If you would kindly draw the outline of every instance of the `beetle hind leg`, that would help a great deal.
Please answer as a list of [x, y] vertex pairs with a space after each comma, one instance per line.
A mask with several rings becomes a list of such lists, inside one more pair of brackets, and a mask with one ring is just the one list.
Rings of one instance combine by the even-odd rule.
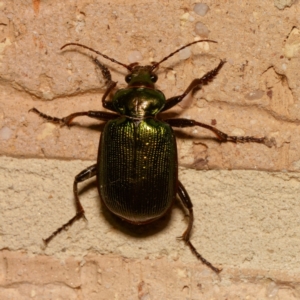
[[208, 261], [199, 253], [191, 242], [190, 240], [190, 236], [193, 224], [194, 219], [193, 210], [193, 205], [188, 194], [186, 190], [180, 181], [178, 181], [178, 194], [181, 201], [184, 206], [188, 209], [189, 213], [189, 221], [187, 229], [186, 229], [181, 238], [190, 249], [191, 251], [202, 263], [206, 265], [218, 274], [223, 270], [218, 268], [214, 266]]
[[75, 177], [73, 186], [73, 190], [75, 199], [76, 213], [74, 217], [70, 219], [67, 223], [64, 224], [51, 234], [48, 238], [44, 239], [43, 240], [46, 245], [58, 234], [62, 231], [67, 229], [70, 226], [77, 220], [84, 218], [86, 219], [84, 214], [84, 210], [79, 199], [78, 192], [78, 188], [77, 186], [79, 182], [82, 182], [96, 175], [97, 169], [97, 164], [96, 164], [87, 168], [82, 171]]

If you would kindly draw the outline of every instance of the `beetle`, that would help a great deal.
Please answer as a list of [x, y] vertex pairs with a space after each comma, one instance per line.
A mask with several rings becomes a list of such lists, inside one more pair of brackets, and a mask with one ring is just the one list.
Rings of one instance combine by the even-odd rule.
[[[198, 126], [203, 127], [213, 132], [221, 142], [253, 142], [265, 144], [270, 147], [270, 141], [266, 137], [258, 138], [250, 136], [230, 136], [212, 126], [193, 120], [180, 118], [166, 119], [160, 119], [160, 113], [168, 110], [182, 101], [185, 96], [196, 91], [213, 80], [225, 63], [225, 60], [221, 60], [217, 67], [210, 71], [200, 78], [194, 79], [182, 94], [166, 100], [164, 94], [154, 86], [158, 78], [155, 72], [161, 63], [188, 46], [201, 42], [217, 43], [212, 40], [199, 40], [184, 45], [159, 61], [145, 66], [134, 63], [127, 65], [120, 62], [87, 46], [77, 43], [67, 43], [61, 49], [71, 46], [83, 47], [127, 69], [128, 73], [125, 78], [127, 87], [112, 93], [118, 83], [113, 81], [109, 69], [96, 58], [92, 58], [106, 80], [107, 88], [102, 98], [102, 104], [104, 108], [113, 112], [101, 111], [87, 111], [74, 113], [62, 118], [52, 117], [41, 112], [34, 107], [30, 110], [46, 120], [55, 123], [69, 126], [75, 117], [86, 116], [106, 122], [101, 136], [98, 153], [97, 163], [85, 169], [75, 177], [73, 188], [76, 210], [75, 216], [55, 231], [44, 241], [46, 245], [59, 233], [71, 225], [77, 220], [85, 216], [78, 194], [78, 183], [96, 176], [98, 190], [101, 200], [111, 213], [128, 222], [137, 225], [148, 224], [162, 217], [170, 210], [177, 195], [189, 213], [189, 220], [187, 228], [181, 238], [190, 249], [193, 254], [207, 266], [218, 274], [221, 270], [202, 257], [191, 242], [190, 237], [194, 218], [192, 202], [185, 188], [178, 178], [178, 164], [176, 140], [172, 127], [184, 128]], [[107, 99], [112, 94], [112, 100]]]

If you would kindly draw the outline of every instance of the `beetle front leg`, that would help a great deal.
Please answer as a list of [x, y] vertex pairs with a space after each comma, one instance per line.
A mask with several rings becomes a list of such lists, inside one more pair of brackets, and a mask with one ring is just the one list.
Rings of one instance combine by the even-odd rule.
[[100, 69], [104, 78], [106, 79], [107, 88], [102, 98], [102, 103], [103, 107], [112, 111], [115, 111], [115, 109], [111, 101], [107, 101], [106, 99], [108, 95], [112, 92], [112, 90], [116, 87], [117, 83], [112, 80], [111, 74], [108, 68], [104, 65], [96, 58], [93, 59], [93, 60]]
[[83, 217], [85, 218], [84, 211], [84, 210], [79, 199], [78, 192], [78, 188], [77, 186], [79, 182], [82, 182], [96, 175], [97, 171], [97, 164], [95, 164], [85, 169], [78, 174], [75, 178], [73, 186], [73, 191], [75, 199], [76, 213], [77, 214], [66, 223], [60, 227], [49, 236], [49, 237], [43, 240], [47, 246], [49, 242], [58, 234], [62, 231], [67, 229], [70, 226], [77, 220], [78, 220]]
[[50, 122], [62, 125], [65, 125], [70, 126], [70, 125], [74, 118], [81, 116], [86, 116], [97, 119], [103, 121], [107, 121], [120, 117], [116, 114], [108, 113], [109, 112], [93, 111], [79, 112], [71, 114], [68, 116], [62, 118], [52, 117], [41, 112], [37, 109], [33, 108], [29, 110], [29, 112], [33, 112], [35, 113], [44, 119]]
[[198, 259], [202, 261], [202, 263], [206, 265], [218, 274], [223, 270], [215, 267], [200, 254], [193, 245], [190, 240], [190, 236], [193, 224], [194, 219], [193, 210], [193, 205], [189, 196], [186, 190], [180, 181], [178, 181], [178, 194], [181, 201], [184, 206], [188, 209], [189, 213], [189, 221], [188, 226], [186, 230], [183, 234], [181, 238], [189, 247], [191, 251]]
[[192, 127], [197, 126], [205, 128], [212, 131], [218, 138], [221, 142], [228, 142], [228, 141], [236, 143], [238, 142], [243, 143], [252, 142], [264, 144], [268, 147], [272, 147], [275, 143], [275, 139], [269, 139], [266, 137], [258, 138], [251, 136], [230, 136], [223, 132], [209, 125], [195, 121], [196, 120], [183, 119], [177, 118], [179, 119], [169, 119], [163, 120], [168, 124], [173, 127], [181, 127], [179, 128]]
[[194, 79], [182, 95], [176, 96], [169, 99], [168, 98], [164, 107], [160, 112], [165, 111], [171, 108], [181, 102], [185, 96], [187, 96], [191, 91], [195, 91], [197, 89], [201, 89], [202, 86], [207, 84], [214, 79], [214, 78], [225, 63], [226, 62], [225, 60], [221, 60], [219, 64], [216, 68], [211, 71], [210, 71], [200, 78], [198, 79]]

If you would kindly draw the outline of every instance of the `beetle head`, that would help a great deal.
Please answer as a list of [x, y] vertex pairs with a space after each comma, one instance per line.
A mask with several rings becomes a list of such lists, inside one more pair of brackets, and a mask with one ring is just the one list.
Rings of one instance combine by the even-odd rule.
[[126, 75], [125, 80], [128, 85], [128, 87], [141, 87], [141, 86], [150, 88], [154, 89], [154, 85], [158, 78], [156, 74], [152, 71], [152, 66], [141, 66], [136, 63], [135, 63], [128, 66], [132, 67], [131, 71]]
[[126, 75], [125, 80], [128, 85], [125, 89], [120, 89], [114, 93], [112, 100], [114, 106], [117, 112], [118, 112], [122, 115], [125, 115], [137, 119], [156, 115], [164, 106], [166, 101], [164, 94], [160, 91], [155, 88], [155, 83], [157, 79], [157, 75], [152, 71], [152, 65], [145, 66], [141, 66], [137, 63], [129, 65], [131, 71]]
[[96, 53], [109, 60], [126, 68], [130, 72], [126, 75], [125, 80], [128, 84], [127, 88], [118, 90], [114, 95], [112, 101], [116, 111], [123, 115], [124, 115], [139, 119], [144, 117], [155, 116], [164, 107], [166, 100], [164, 94], [160, 91], [155, 89], [155, 83], [157, 80], [157, 76], [155, 73], [161, 63], [165, 61], [180, 51], [189, 46], [201, 42], [211, 42], [216, 43], [215, 41], [209, 40], [201, 40], [192, 42], [181, 47], [168, 55], [158, 62], [153, 62], [152, 65], [141, 66], [137, 63], [133, 63], [128, 65], [122, 63], [102, 53], [84, 45], [77, 43], [69, 43], [64, 45], [61, 49], [71, 45], [80, 46]]

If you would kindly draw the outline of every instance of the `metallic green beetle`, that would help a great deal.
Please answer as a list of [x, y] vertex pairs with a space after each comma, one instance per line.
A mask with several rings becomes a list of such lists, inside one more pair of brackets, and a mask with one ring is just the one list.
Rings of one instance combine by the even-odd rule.
[[193, 206], [187, 191], [178, 179], [178, 166], [176, 142], [172, 127], [187, 127], [200, 126], [213, 131], [221, 142], [252, 142], [263, 143], [270, 146], [269, 141], [265, 138], [257, 138], [249, 136], [243, 137], [230, 136], [211, 126], [193, 120], [181, 119], [169, 119], [161, 120], [158, 114], [171, 108], [180, 102], [189, 93], [199, 89], [204, 85], [209, 83], [218, 73], [226, 61], [221, 60], [217, 67], [198, 79], [194, 79], [184, 93], [166, 100], [164, 94], [155, 88], [157, 77], [155, 71], [161, 63], [181, 50], [193, 44], [201, 42], [216, 42], [211, 40], [200, 40], [188, 44], [178, 49], [158, 62], [145, 66], [141, 66], [137, 63], [126, 65], [115, 60], [89, 47], [76, 43], [65, 44], [61, 49], [71, 45], [79, 46], [93, 51], [107, 59], [126, 68], [130, 72], [125, 78], [128, 86], [115, 92], [111, 100], [106, 100], [116, 86], [116, 82], [112, 81], [110, 71], [95, 58], [94, 62], [98, 65], [107, 81], [107, 89], [102, 98], [103, 107], [114, 112], [90, 111], [74, 113], [64, 118], [51, 117], [42, 113], [35, 108], [30, 109], [41, 117], [49, 121], [69, 126], [75, 117], [86, 116], [106, 122], [100, 141], [97, 163], [80, 172], [75, 178], [73, 187], [77, 214], [43, 241], [47, 244], [60, 232], [77, 220], [84, 217], [84, 211], [78, 196], [77, 183], [97, 175], [97, 185], [101, 199], [109, 211], [126, 221], [133, 224], [140, 225], [152, 222], [166, 214], [170, 210], [177, 194], [183, 204], [189, 212], [189, 224], [182, 236], [183, 241], [187, 244], [196, 257], [213, 270], [218, 273], [222, 270], [215, 267], [201, 256], [190, 241], [190, 235], [193, 223]]

